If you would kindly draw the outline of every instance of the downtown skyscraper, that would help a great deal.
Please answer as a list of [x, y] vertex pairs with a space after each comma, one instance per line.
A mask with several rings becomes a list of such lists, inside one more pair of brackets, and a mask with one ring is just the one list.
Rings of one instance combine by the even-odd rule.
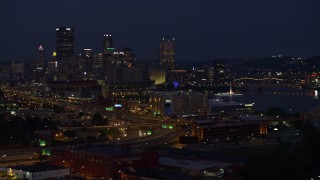
[[74, 55], [74, 28], [70, 27], [58, 27], [60, 28], [56, 28], [56, 46], [57, 60], [59, 61], [63, 61], [68, 60], [69, 57]]
[[104, 33], [102, 45], [103, 51], [102, 50], [103, 54], [103, 58], [106, 62], [107, 65], [111, 64], [113, 60], [113, 56], [115, 49], [113, 46], [113, 42], [112, 35], [107, 33], [105, 35]]
[[172, 70], [174, 69], [175, 55], [175, 40], [173, 37], [172, 40], [167, 40], [164, 38], [163, 38], [160, 43], [160, 66], [164, 69], [168, 70]]
[[40, 83], [45, 81], [45, 76], [44, 78], [45, 72], [45, 56], [44, 49], [42, 45], [39, 45], [38, 49], [37, 50], [37, 55], [35, 59], [33, 60], [32, 65], [32, 82], [36, 83]]
[[43, 70], [44, 68], [45, 60], [45, 56], [44, 49], [42, 45], [39, 45], [37, 53], [37, 55], [36, 59], [34, 63], [34, 67], [39, 70]]

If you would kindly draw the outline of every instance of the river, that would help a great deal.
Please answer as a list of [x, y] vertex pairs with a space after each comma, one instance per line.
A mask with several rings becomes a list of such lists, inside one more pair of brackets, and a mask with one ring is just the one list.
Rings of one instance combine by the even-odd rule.
[[225, 100], [229, 101], [233, 101], [245, 103], [254, 103], [256, 110], [262, 111], [266, 111], [271, 106], [275, 107], [279, 107], [283, 108], [286, 112], [290, 113], [299, 112], [308, 112], [316, 106], [320, 104], [320, 100], [318, 96], [318, 92], [314, 90], [298, 89], [294, 88], [280, 87], [265, 87], [261, 88], [251, 87], [244, 92], [240, 95], [233, 96], [229, 97], [224, 97]]

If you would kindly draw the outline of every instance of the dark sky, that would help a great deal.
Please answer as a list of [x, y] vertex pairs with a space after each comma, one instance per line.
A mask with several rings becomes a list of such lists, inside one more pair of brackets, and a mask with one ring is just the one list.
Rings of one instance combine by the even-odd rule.
[[146, 59], [155, 60], [158, 56], [159, 41], [163, 37], [176, 37], [176, 55], [178, 60], [204, 60], [216, 58], [229, 58], [262, 57], [277, 54], [311, 57], [320, 54], [320, 0], [315, 0], [0, 0], [0, 60], [29, 60], [35, 57], [37, 46], [42, 43], [48, 54], [55, 50], [55, 28], [59, 26], [71, 26], [75, 27], [76, 53], [85, 48], [92, 48], [96, 52], [101, 52], [102, 36], [105, 31], [112, 34], [116, 45], [131, 47], [135, 52], [138, 59]]

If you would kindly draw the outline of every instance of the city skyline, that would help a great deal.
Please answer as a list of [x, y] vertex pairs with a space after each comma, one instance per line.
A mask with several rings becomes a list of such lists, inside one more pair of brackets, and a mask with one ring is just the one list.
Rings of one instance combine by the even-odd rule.
[[182, 3], [178, 1], [149, 1], [141, 0], [130, 2], [125, 0], [117, 1], [79, 1], [31, 1], [25, 2], [17, 0], [9, 1], [0, 2], [0, 14], [3, 20], [3, 27], [0, 31], [4, 35], [0, 44], [1, 52], [0, 61], [14, 60], [19, 61], [29, 61], [35, 57], [34, 50], [42, 43], [48, 57], [55, 49], [55, 28], [63, 26], [70, 26], [75, 28], [75, 53], [81, 53], [84, 48], [92, 48], [95, 54], [101, 52], [101, 37], [106, 31], [114, 36], [114, 47], [122, 47], [127, 46], [133, 49], [139, 60], [158, 60], [159, 46], [158, 48], [159, 39], [173, 37], [177, 39], [176, 60], [190, 60], [194, 61], [221, 58], [232, 58], [263, 57], [278, 54], [307, 57], [319, 55], [320, 49], [318, 41], [320, 37], [320, 27], [315, 17], [320, 17], [319, 2], [313, 1], [266, 1], [244, 1], [240, 2], [230, 1], [198, 1], [190, 0]]
[[124, 180], [157, 179], [200, 179], [247, 180], [320, 179], [319, 153], [320, 147], [320, 41], [320, 0], [27, 0], [0, 0], [0, 122], [0, 179], [63, 179], [67, 180], [102, 179]]

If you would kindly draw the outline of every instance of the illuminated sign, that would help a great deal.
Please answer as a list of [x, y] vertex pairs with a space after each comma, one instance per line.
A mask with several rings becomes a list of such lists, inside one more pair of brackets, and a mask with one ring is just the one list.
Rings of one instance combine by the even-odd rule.
[[50, 156], [51, 154], [50, 150], [44, 149], [42, 149], [41, 155], [46, 156]]
[[157, 111], [156, 111], [152, 114], [156, 115], [160, 115], [161, 114], [159, 110]]
[[253, 107], [253, 104], [245, 104], [245, 107]]
[[176, 88], [179, 86], [179, 82], [175, 81], [173, 81], [173, 85], [175, 89]]
[[112, 106], [108, 107], [106, 107], [105, 110], [108, 111], [113, 111], [114, 109], [114, 107]]
[[165, 100], [165, 103], [171, 103], [171, 100]]
[[41, 147], [45, 147], [47, 145], [45, 140], [39, 140], [39, 146]]
[[116, 49], [114, 48], [107, 48], [105, 49], [114, 51]]
[[115, 104], [114, 107], [122, 107], [122, 104]]
[[149, 129], [147, 132], [147, 135], [151, 135], [152, 133], [151, 129], [150, 131]]

